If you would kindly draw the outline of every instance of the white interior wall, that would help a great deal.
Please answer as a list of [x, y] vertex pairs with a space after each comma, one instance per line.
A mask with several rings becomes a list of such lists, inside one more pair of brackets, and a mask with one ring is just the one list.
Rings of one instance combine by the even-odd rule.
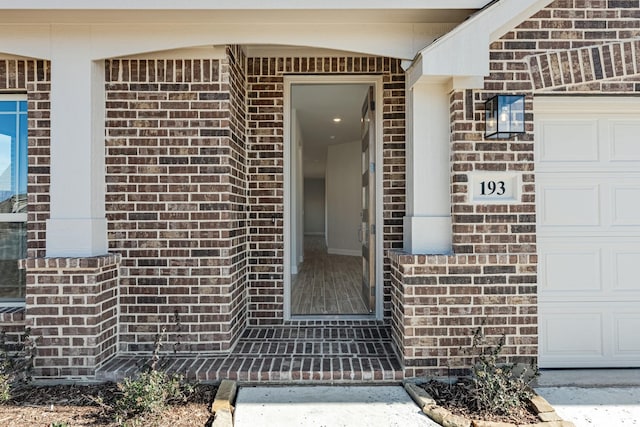
[[303, 260], [303, 245], [304, 233], [303, 210], [304, 190], [303, 167], [303, 139], [302, 134], [297, 116], [297, 111], [292, 108], [291, 117], [292, 158], [295, 160], [292, 163], [292, 176], [296, 178], [292, 180], [291, 196], [292, 195], [291, 205], [292, 209], [291, 220], [292, 224], [291, 229], [294, 230], [291, 242], [292, 247], [290, 252], [291, 274], [297, 274], [299, 265]]
[[304, 234], [311, 235], [325, 235], [325, 179], [315, 178], [306, 178], [304, 181]]
[[361, 244], [358, 238], [361, 222], [360, 214], [361, 210], [361, 141], [355, 141], [350, 143], [328, 146], [326, 184], [327, 230], [327, 240], [328, 252], [334, 254], [359, 256], [361, 252]]

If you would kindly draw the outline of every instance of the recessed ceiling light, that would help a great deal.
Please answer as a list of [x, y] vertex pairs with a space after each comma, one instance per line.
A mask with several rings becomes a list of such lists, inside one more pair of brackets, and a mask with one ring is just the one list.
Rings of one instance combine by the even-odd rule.
[[335, 117], [334, 119], [333, 117], [333, 122], [338, 123], [342, 121], [343, 120], [339, 117]]
[[334, 140], [335, 138], [336, 140], [336, 136], [332, 135], [331, 134], [330, 139]]

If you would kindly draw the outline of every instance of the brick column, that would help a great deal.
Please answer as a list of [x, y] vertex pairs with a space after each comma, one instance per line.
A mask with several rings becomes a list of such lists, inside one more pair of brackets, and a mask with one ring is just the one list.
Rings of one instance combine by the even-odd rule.
[[21, 267], [27, 269], [28, 280], [25, 317], [27, 326], [32, 328], [31, 335], [36, 341], [35, 377], [78, 379], [91, 379], [97, 369], [116, 352], [117, 335], [118, 291], [118, 269], [120, 262], [120, 255], [109, 255], [100, 257], [84, 258], [43, 258], [21, 260]]
[[473, 331], [481, 325], [487, 338], [497, 341], [503, 333], [507, 338], [502, 354], [509, 363], [528, 362], [537, 356], [537, 299], [530, 269], [534, 264], [535, 254], [510, 255], [506, 254], [471, 255], [411, 255], [395, 252], [391, 254], [392, 266], [392, 335], [407, 378], [429, 375], [450, 375], [466, 374], [473, 361], [465, 350], [470, 348]]

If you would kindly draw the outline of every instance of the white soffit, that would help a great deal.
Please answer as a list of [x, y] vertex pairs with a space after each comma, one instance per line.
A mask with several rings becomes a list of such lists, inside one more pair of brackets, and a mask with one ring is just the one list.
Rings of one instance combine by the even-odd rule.
[[231, 44], [277, 46], [296, 45], [303, 48], [317, 48], [393, 57], [408, 60], [414, 58], [418, 51], [458, 25], [475, 12], [488, 4], [490, 0], [341, 0], [189, 0], [20, 0], [0, 0], [0, 38], [3, 53], [42, 58], [51, 58], [48, 40], [55, 34], [61, 34], [73, 26], [82, 27], [91, 43], [93, 59], [137, 54], [206, 45], [224, 45]]
[[455, 89], [482, 87], [483, 83], [483, 77], [489, 74], [489, 48], [490, 44], [552, 2], [552, 0], [499, 0], [477, 13], [454, 29], [425, 48], [420, 52], [408, 71], [409, 77], [408, 85], [410, 87], [419, 82], [432, 82], [441, 83], [452, 80], [452, 84]]
[[[98, 1], [76, 0], [22, 0], [18, 2], [14, 0], [0, 0], [0, 9], [54, 9], [68, 10], [72, 9], [83, 10], [159, 10], [163, 9], [176, 10], [196, 9], [205, 10], [242, 10], [253, 9], [257, 10], [308, 9], [389, 9], [389, 0], [323, 0], [311, 1], [289, 0], [218, 0], [213, 2], [209, 0], [190, 0], [186, 2], [182, 0], [108, 0]], [[467, 8], [478, 9], [483, 7], [491, 1], [488, 0], [428, 0], [429, 9], [460, 9]], [[425, 9], [425, 0], [394, 0], [392, 9]]]
[[233, 23], [419, 23], [460, 23], [475, 11], [487, 5], [491, 0], [395, 0], [392, 4], [387, 0], [318, 0], [314, 1], [286, 0], [189, 0], [106, 0], [98, 1], [76, 0], [0, 0], [0, 22], [9, 23], [118, 23], [160, 23], [215, 22], [228, 24]]

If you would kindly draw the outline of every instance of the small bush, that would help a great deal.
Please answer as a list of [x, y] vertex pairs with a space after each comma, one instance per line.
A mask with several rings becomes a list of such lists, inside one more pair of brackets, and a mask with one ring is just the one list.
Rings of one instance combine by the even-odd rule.
[[180, 375], [171, 375], [162, 371], [152, 370], [141, 374], [135, 379], [126, 379], [117, 385], [118, 389], [122, 394], [115, 403], [116, 418], [118, 422], [134, 417], [156, 415], [162, 412], [168, 404], [184, 402], [193, 391], [193, 387], [184, 381], [184, 377]]
[[514, 364], [499, 363], [499, 356], [505, 344], [505, 336], [503, 335], [495, 346], [488, 345], [480, 327], [474, 333], [472, 347], [472, 351], [476, 353], [476, 362], [473, 367], [471, 377], [462, 381], [468, 391], [472, 405], [477, 412], [504, 415], [508, 415], [513, 409], [525, 407], [527, 401], [532, 395], [530, 384], [538, 374], [537, 367], [532, 365], [529, 369], [522, 369], [517, 373]]
[[473, 417], [480, 417], [493, 421], [514, 422], [518, 424], [525, 424], [529, 422], [536, 422], [537, 418], [528, 411], [528, 399], [533, 395], [530, 385], [538, 374], [538, 370], [533, 364], [529, 366], [508, 364], [501, 361], [500, 354], [505, 344], [505, 338], [504, 334], [496, 343], [490, 343], [484, 335], [481, 326], [474, 331], [471, 347], [462, 352], [469, 356], [474, 364], [468, 376], [444, 382], [436, 380], [431, 380], [423, 384], [423, 388], [441, 405], [458, 414]]
[[30, 382], [33, 368], [33, 361], [35, 354], [35, 340], [31, 337], [29, 328], [26, 328], [24, 333], [20, 336], [20, 342], [16, 344], [7, 342], [6, 332], [0, 330], [0, 403], [5, 403], [11, 399], [12, 391], [15, 388]]
[[[157, 334], [154, 341], [154, 349], [150, 359], [143, 366], [143, 371], [135, 379], [127, 378], [121, 383], [116, 384], [121, 396], [115, 401], [114, 408], [117, 422], [124, 426], [135, 426], [142, 425], [142, 418], [157, 416], [170, 404], [181, 403], [186, 403], [190, 395], [194, 393], [196, 387], [186, 380], [183, 375], [166, 373], [160, 366], [160, 352], [166, 331], [163, 327], [161, 333]], [[177, 322], [179, 327], [179, 320], [176, 313]]]

